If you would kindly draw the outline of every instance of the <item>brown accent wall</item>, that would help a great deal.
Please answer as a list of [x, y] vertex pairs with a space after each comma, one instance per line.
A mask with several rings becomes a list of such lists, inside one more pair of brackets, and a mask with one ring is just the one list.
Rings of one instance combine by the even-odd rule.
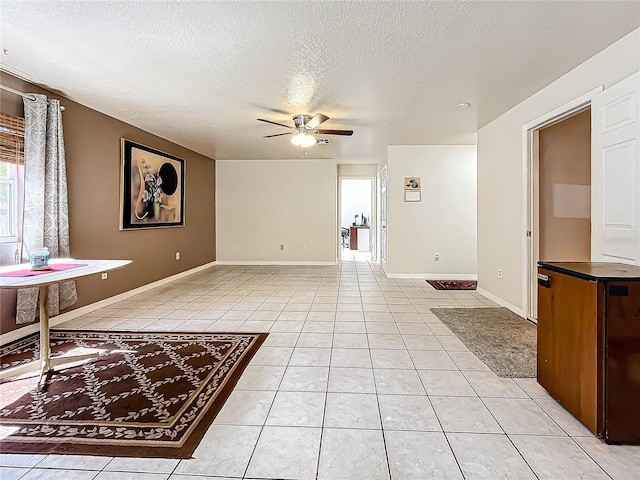
[[[108, 280], [92, 277], [77, 281], [79, 301], [71, 310], [164, 278], [215, 260], [215, 161], [211, 159], [166, 140], [2, 72], [0, 72], [0, 83], [23, 92], [43, 93], [51, 98], [58, 98], [65, 108], [63, 119], [66, 153], [69, 202], [71, 255], [75, 258], [104, 259], [132, 259], [133, 264], [123, 269], [110, 272]], [[181, 227], [127, 231], [119, 231], [120, 165], [120, 141], [122, 137], [184, 158], [186, 165], [185, 194], [185, 225]], [[0, 297], [0, 333], [15, 330], [15, 292], [3, 290]], [[16, 115], [23, 115], [22, 98], [1, 90], [0, 95], [0, 111]], [[0, 251], [1, 264], [13, 263], [15, 245], [5, 245]], [[175, 261], [175, 254], [179, 251], [182, 259]]]
[[561, 184], [591, 186], [591, 113], [590, 109], [539, 131], [539, 242], [539, 259], [545, 261], [590, 261], [591, 253], [591, 222], [589, 218], [566, 218], [554, 216], [553, 201], [553, 184]]

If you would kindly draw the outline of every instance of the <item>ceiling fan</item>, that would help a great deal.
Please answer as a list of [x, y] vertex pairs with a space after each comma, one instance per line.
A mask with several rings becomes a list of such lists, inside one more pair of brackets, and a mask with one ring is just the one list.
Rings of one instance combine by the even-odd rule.
[[256, 119], [260, 121], [284, 127], [290, 129], [290, 132], [264, 136], [263, 138], [267, 138], [286, 135], [295, 134], [291, 139], [292, 144], [302, 148], [308, 148], [318, 143], [318, 141], [312, 134], [329, 135], [339, 135], [352, 136], [353, 130], [337, 130], [317, 129], [318, 126], [330, 118], [322, 113], [318, 113], [312, 117], [306, 114], [298, 114], [291, 117], [294, 123], [293, 127], [279, 123], [264, 119]]

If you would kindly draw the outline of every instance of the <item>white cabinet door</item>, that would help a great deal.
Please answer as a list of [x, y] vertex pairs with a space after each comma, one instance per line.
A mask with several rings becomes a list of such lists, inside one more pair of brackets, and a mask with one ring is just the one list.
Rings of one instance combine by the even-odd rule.
[[359, 228], [358, 231], [357, 243], [357, 247], [358, 251], [369, 252], [370, 250], [370, 228]]
[[640, 155], [638, 141], [640, 134], [640, 73], [636, 73], [623, 81], [606, 89], [592, 100], [592, 195], [591, 199], [592, 221], [591, 261], [617, 262], [640, 265]]

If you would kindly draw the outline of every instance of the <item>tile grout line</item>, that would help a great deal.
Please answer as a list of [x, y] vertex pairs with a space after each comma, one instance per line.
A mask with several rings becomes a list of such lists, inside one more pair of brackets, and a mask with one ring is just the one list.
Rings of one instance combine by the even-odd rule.
[[510, 443], [516, 450], [522, 459], [533, 474], [536, 478], [540, 478], [537, 473], [529, 463], [522, 453], [517, 447], [498, 420], [495, 417], [493, 413], [488, 407], [476, 389], [471, 383], [466, 376], [462, 370], [460, 371], [467, 382], [476, 394], [479, 399], [484, 407], [489, 413], [496, 423], [500, 428], [503, 432], [504, 436], [507, 438]]
[[[273, 402], [274, 402], [278, 392], [276, 391], [273, 401], [272, 401], [268, 411], [267, 412], [267, 416], [266, 416], [262, 425], [260, 428], [260, 432], [259, 432], [257, 437], [256, 438], [256, 443], [255, 443], [251, 452], [251, 454], [248, 461], [241, 478], [244, 478], [246, 475], [249, 468], [249, 464], [250, 464], [254, 454], [261, 436], [265, 426], [267, 418], [268, 417], [272, 407], [273, 407]], [[283, 281], [278, 284], [281, 285], [284, 281], [283, 279]], [[280, 269], [276, 270], [278, 271], [282, 270]], [[282, 379], [279, 380], [282, 382]], [[288, 274], [287, 277], [289, 276]]]
[[[499, 427], [502, 431], [504, 435], [509, 441], [513, 446], [519, 454], [522, 459], [529, 468], [536, 478], [540, 478], [538, 475], [514, 443], [503, 427], [494, 415], [492, 411], [488, 407], [476, 389], [471, 383], [465, 375], [463, 370], [459, 369], [460, 373], [462, 374], [466, 381], [475, 393], [476, 393], [477, 397], [481, 402], [484, 407], [489, 413]], [[447, 441], [449, 441], [446, 431], [445, 436], [447, 437]], [[455, 360], [451, 359], [455, 364]]]
[[452, 454], [458, 468], [461, 474], [464, 480], [466, 476], [454, 451], [451, 445], [448, 437], [445, 431], [441, 421], [433, 404], [429, 395], [426, 387], [422, 379], [419, 374], [418, 370], [412, 357], [407, 347], [403, 336], [402, 339], [404, 344], [405, 342], [405, 347], [409, 355], [410, 361], [411, 361], [417, 376], [425, 392], [425, 395], [440, 427], [442, 433]]
[[613, 479], [613, 477], [592, 455], [578, 442], [577, 442], [575, 438], [570, 436], [570, 437], [577, 446], [595, 463], [600, 467], [609, 478]]
[[[175, 472], [175, 471], [182, 462], [183, 460], [181, 459], [176, 465], [172, 471], [167, 478], [170, 478]], [[246, 284], [249, 280], [248, 278], [247, 280], [236, 287], [232, 290], [230, 291], [232, 292], [237, 288], [242, 285]], [[259, 274], [261, 272], [257, 272], [256, 274], [251, 277], [252, 278], [253, 278]], [[260, 436], [260, 434], [259, 434], [256, 440], [256, 444], [257, 446], [257, 442]], [[209, 428], [211, 428], [213, 425], [213, 421], [211, 425]], [[249, 463], [247, 463], [247, 467], [246, 468], [248, 468]], [[263, 282], [259, 284], [261, 285], [265, 282]], [[244, 298], [248, 297], [247, 296], [246, 294]], [[255, 291], [255, 287], [254, 289], [251, 291]], [[246, 469], [245, 468], [245, 473], [246, 473]], [[275, 400], [275, 396], [274, 394], [274, 398]], [[254, 445], [254, 449], [255, 451], [255, 447]], [[250, 459], [251, 459], [250, 457], [249, 461], [250, 463]], [[223, 297], [221, 298], [224, 298], [224, 294]], [[227, 310], [230, 311], [232, 310]], [[237, 333], [237, 328], [236, 331]], [[266, 422], [266, 417], [265, 420]], [[253, 451], [252, 454], [253, 456]]]
[[[376, 394], [376, 402], [378, 406], [378, 412], [380, 420], [381, 430], [385, 452], [386, 460], [387, 464], [387, 468], [389, 479], [392, 479], [391, 464], [388, 451], [386, 434], [383, 421], [379, 398], [378, 388], [375, 373], [374, 365], [373, 361], [373, 357], [371, 353], [371, 348], [369, 348], [369, 355], [371, 360], [372, 368], [372, 373], [374, 381], [374, 386]], [[393, 323], [397, 330], [397, 326], [392, 313], [390, 312]], [[369, 332], [368, 331], [365, 316], [365, 331]], [[382, 295], [385, 300], [385, 304], [388, 308], [388, 305], [385, 298], [383, 292]], [[376, 283], [380, 289], [379, 281], [376, 278]], [[404, 345], [404, 339], [401, 338]], [[368, 332], [367, 334], [367, 342], [368, 340]], [[364, 305], [363, 308], [364, 311]]]
[[[571, 438], [576, 445], [581, 448], [580, 444], [564, 429], [556, 422], [554, 418], [539, 405], [535, 398], [531, 397], [520, 385], [514, 382], [528, 397], [527, 399], [532, 400], [535, 405], [562, 431], [566, 434], [563, 436], [551, 434], [533, 434], [529, 433], [515, 434], [508, 434], [504, 429], [495, 416], [485, 403], [484, 398], [512, 398], [510, 397], [481, 397], [474, 386], [470, 383], [462, 370], [460, 370], [461, 372], [484, 406], [489, 412], [499, 426], [503, 431], [505, 436], [509, 439], [509, 441], [518, 452], [525, 463], [531, 470], [536, 477], [539, 478], [538, 474], [534, 470], [518, 447], [516, 446], [511, 437], [520, 435], [525, 436], [542, 436], [564, 438]], [[609, 477], [608, 473], [598, 462], [585, 452]]]
[[444, 429], [442, 423], [429, 395], [422, 379], [416, 369], [416, 371], [426, 393], [427, 398], [442, 431], [444, 437], [458, 467], [463, 479], [466, 479], [466, 475], [461, 465], [457, 455], [451, 444], [448, 436]]
[[[170, 479], [175, 473], [182, 461], [182, 460], [183, 459], [179, 460], [173, 468], [172, 470], [167, 477], [167, 479]], [[209, 428], [211, 428], [212, 425], [213, 427], [213, 421], [211, 425]], [[260, 285], [262, 285], [263, 281]], [[214, 322], [215, 323], [214, 321], [212, 324], [212, 326]], [[256, 289], [252, 290], [255, 291], [255, 290]], [[216, 321], [217, 323], [217, 320]], [[104, 472], [104, 469], [103, 470]]]
[[558, 423], [543, 407], [539, 405], [535, 398], [531, 397], [530, 398], [550, 419], [565, 433], [567, 437], [571, 439], [575, 445], [585, 453], [608, 477], [613, 479], [613, 476], [597, 461], [583, 446]]
[[[249, 467], [254, 456], [259, 442], [266, 426], [267, 421], [277, 397], [281, 386], [290, 364], [292, 356], [299, 341], [299, 335], [296, 341], [296, 345], [294, 345], [292, 353], [287, 362], [281, 379], [275, 392], [274, 398], [268, 410], [263, 423], [261, 427], [251, 454], [244, 471], [242, 478], [247, 476]], [[291, 302], [291, 300], [302, 284], [307, 275], [300, 281], [298, 286], [288, 300], [287, 305]], [[307, 320], [309, 311], [308, 310], [303, 323], [303, 328]], [[287, 275], [291, 277], [291, 274]], [[326, 401], [326, 395], [325, 397], [325, 403]]]
[[325, 395], [319, 444], [315, 478], [317, 480], [320, 473], [320, 464], [322, 452], [322, 447], [325, 429], [325, 422], [327, 409], [329, 390], [329, 383], [331, 376], [331, 367], [333, 360], [333, 347], [335, 336], [335, 327], [337, 315], [337, 308], [340, 296], [340, 286], [342, 282], [342, 272], [340, 266], [340, 273], [338, 279], [338, 290], [336, 298], [336, 312], [334, 313], [332, 341], [330, 347], [329, 364], [327, 376], [327, 385], [325, 389]]

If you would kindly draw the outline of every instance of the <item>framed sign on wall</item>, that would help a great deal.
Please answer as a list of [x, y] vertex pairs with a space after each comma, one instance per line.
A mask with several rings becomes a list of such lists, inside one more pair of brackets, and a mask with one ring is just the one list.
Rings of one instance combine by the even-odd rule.
[[185, 160], [176, 156], [122, 138], [121, 143], [120, 230], [182, 226], [184, 225], [184, 196]]
[[404, 198], [405, 202], [421, 202], [421, 190], [420, 177], [405, 177], [404, 182]]

